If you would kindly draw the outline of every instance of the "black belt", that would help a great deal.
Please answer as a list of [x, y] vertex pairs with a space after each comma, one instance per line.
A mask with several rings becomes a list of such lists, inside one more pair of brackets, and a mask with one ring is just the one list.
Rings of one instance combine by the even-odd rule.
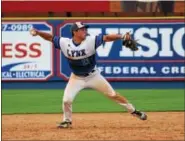
[[91, 72], [78, 75], [79, 76], [86, 77], [90, 75], [91, 73], [95, 72], [94, 68]]

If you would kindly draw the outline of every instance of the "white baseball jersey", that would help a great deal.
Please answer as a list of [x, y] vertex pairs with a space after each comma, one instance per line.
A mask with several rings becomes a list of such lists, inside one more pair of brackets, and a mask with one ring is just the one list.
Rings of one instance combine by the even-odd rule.
[[96, 66], [96, 62], [95, 55], [97, 47], [101, 45], [103, 42], [103, 35], [93, 36], [87, 35], [85, 40], [80, 43], [82, 44], [75, 44], [73, 40], [74, 39], [72, 39], [61, 37], [60, 38], [56, 36], [53, 38], [53, 42], [55, 46], [55, 48], [59, 48], [67, 59], [71, 69], [72, 69], [72, 72], [77, 75], [82, 75], [87, 74], [92, 71], [95, 67]]

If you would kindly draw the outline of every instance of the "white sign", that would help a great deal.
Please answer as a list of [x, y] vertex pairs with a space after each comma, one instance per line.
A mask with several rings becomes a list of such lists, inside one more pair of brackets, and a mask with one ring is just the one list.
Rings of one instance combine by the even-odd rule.
[[2, 45], [1, 49], [2, 53], [2, 80], [46, 80], [53, 75], [53, 50], [52, 43], [45, 40], [38, 36], [34, 37], [30, 35], [29, 30], [33, 27], [39, 30], [52, 34], [52, 27], [44, 22], [3, 22], [2, 27]]

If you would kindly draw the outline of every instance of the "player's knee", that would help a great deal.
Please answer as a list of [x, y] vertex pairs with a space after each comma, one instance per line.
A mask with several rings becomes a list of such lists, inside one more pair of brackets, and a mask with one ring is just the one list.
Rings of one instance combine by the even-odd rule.
[[63, 103], [72, 103], [73, 102], [72, 98], [68, 97], [64, 97], [63, 99]]
[[105, 94], [111, 98], [115, 97], [115, 96], [118, 94], [114, 91], [110, 92], [108, 92]]

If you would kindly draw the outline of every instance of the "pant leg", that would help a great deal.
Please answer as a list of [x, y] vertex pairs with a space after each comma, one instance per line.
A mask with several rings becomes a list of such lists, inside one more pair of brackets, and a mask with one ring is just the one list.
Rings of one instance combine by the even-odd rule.
[[93, 77], [89, 78], [86, 84], [87, 86], [100, 92], [107, 96], [116, 102], [120, 105], [127, 109], [128, 111], [132, 113], [134, 110], [135, 112], [135, 107], [130, 103], [129, 103], [127, 99], [116, 92], [115, 91], [109, 83], [100, 73], [96, 73]]
[[96, 90], [108, 96], [112, 96], [116, 95], [116, 93], [112, 87], [108, 82], [100, 73], [100, 72], [97, 71], [92, 77], [89, 77], [87, 83], [86, 81], [86, 86]]
[[72, 103], [74, 99], [81, 89], [82, 90], [84, 88], [85, 82], [84, 80], [76, 78], [77, 77], [73, 74], [71, 74], [71, 76], [67, 85], [64, 91], [63, 102], [63, 121], [72, 121]]

